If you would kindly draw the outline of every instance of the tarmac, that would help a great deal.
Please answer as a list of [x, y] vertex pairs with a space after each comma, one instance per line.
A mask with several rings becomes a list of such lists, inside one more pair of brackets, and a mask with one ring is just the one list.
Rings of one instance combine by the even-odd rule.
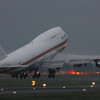
[[79, 85], [72, 86], [74, 85], [70, 86], [64, 86], [60, 87], [62, 86], [47, 87], [46, 86], [44, 87], [34, 87], [36, 86], [30, 87], [19, 87], [5, 88], [1, 88], [0, 91], [0, 95], [15, 94], [22, 94], [37, 93], [48, 93], [63, 92], [70, 92], [81, 91], [85, 92], [89, 91], [100, 90], [100, 85], [88, 86], [90, 85], [85, 85], [79, 86], [81, 85], [77, 86]]

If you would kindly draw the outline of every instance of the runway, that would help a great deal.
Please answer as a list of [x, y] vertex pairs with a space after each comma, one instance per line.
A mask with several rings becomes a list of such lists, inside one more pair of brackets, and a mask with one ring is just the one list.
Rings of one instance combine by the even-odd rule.
[[48, 93], [63, 92], [70, 92], [81, 91], [85, 92], [89, 91], [100, 90], [100, 85], [95, 85], [97, 86], [92, 87], [88, 85], [80, 86], [77, 85], [73, 86], [63, 86], [55, 87], [57, 86], [53, 87], [19, 87], [13, 88], [15, 87], [11, 88], [1, 88], [0, 91], [0, 95], [13, 94], [22, 94], [37, 93]]

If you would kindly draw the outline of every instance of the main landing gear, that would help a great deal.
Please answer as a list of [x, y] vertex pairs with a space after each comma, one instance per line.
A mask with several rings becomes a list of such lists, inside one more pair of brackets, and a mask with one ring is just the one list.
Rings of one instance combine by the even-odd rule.
[[18, 78], [18, 74], [12, 74], [12, 78]]
[[[28, 74], [23, 72], [20, 74], [20, 79], [24, 78], [25, 80], [28, 76]], [[18, 78], [18, 74], [12, 74], [12, 78]]]
[[28, 76], [28, 74], [26, 73], [21, 73], [20, 75], [20, 79], [24, 78], [25, 80]]
[[53, 69], [48, 69], [49, 72], [48, 77], [49, 78], [55, 78], [55, 73], [57, 72]]
[[38, 72], [36, 70], [34, 75], [33, 73], [33, 79], [37, 78], [38, 80], [40, 78], [41, 74]]

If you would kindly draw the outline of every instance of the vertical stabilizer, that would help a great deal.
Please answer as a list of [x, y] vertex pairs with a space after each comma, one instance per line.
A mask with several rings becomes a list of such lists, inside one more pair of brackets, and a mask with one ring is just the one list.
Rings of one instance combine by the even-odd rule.
[[7, 56], [2, 46], [1, 45], [0, 43], [0, 60], [2, 60], [6, 58]]

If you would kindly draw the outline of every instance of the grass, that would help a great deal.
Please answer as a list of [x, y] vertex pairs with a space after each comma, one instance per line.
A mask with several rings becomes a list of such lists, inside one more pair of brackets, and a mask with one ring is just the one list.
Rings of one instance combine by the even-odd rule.
[[[70, 75], [59, 75], [58, 77], [57, 75], [55, 79], [48, 79], [47, 76], [43, 76], [39, 79], [35, 79], [36, 83], [36, 87], [41, 87], [43, 83], [46, 83], [48, 87], [49, 86], [56, 86], [71, 85], [90, 85], [93, 80], [94, 82], [95, 80], [96, 84], [100, 84], [100, 77], [99, 75], [89, 76], [80, 76], [74, 75], [76, 76]], [[30, 87], [31, 85], [31, 81], [33, 80], [31, 76], [30, 76], [26, 79], [13, 79], [9, 76], [8, 75], [4, 75], [2, 76], [1, 74], [0, 79], [0, 88], [7, 87]]]

